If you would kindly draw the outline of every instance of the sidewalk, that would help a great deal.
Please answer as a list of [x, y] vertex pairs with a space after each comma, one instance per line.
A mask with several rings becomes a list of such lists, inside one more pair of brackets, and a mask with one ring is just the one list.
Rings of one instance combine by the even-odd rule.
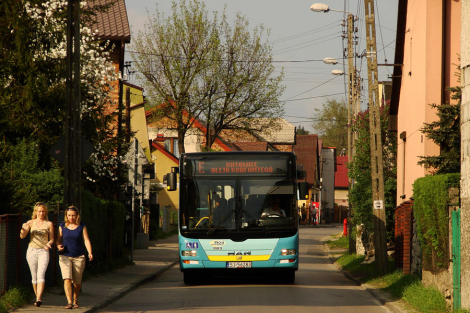
[[16, 312], [46, 312], [50, 313], [59, 312], [94, 312], [105, 307], [139, 286], [153, 280], [169, 268], [178, 263], [178, 236], [174, 235], [169, 238], [150, 242], [149, 249], [139, 250], [134, 250], [133, 258], [135, 265], [126, 267], [122, 269], [99, 276], [95, 277], [83, 282], [82, 291], [79, 297], [80, 308], [71, 310], [63, 309], [67, 302], [65, 295], [62, 288], [47, 288], [43, 297], [43, 302], [42, 307], [38, 308], [31, 304], [16, 310]]

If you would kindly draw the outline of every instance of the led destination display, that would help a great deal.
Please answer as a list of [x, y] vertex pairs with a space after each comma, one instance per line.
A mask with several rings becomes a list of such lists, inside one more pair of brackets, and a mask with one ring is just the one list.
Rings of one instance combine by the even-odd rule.
[[241, 174], [246, 175], [263, 175], [284, 175], [288, 172], [289, 158], [285, 156], [278, 156], [275, 158], [267, 158], [255, 160], [241, 160], [241, 158], [237, 160], [229, 159], [216, 159], [209, 157], [194, 159], [186, 159], [184, 170], [185, 174], [189, 176], [236, 176]]

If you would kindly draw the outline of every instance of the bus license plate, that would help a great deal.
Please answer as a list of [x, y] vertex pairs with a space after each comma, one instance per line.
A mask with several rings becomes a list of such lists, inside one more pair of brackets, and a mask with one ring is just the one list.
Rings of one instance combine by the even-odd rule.
[[252, 262], [227, 262], [226, 265], [227, 268], [251, 268], [252, 266]]

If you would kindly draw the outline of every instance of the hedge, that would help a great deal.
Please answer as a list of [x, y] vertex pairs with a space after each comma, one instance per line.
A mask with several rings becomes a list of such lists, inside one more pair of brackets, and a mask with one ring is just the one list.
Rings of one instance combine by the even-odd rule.
[[459, 196], [460, 174], [444, 174], [440, 175], [428, 176], [417, 179], [413, 185], [413, 196], [414, 200], [413, 207], [413, 211], [417, 224], [418, 236], [421, 244], [423, 269], [434, 273], [442, 269], [447, 269], [449, 265], [449, 205], [453, 203], [455, 198]]

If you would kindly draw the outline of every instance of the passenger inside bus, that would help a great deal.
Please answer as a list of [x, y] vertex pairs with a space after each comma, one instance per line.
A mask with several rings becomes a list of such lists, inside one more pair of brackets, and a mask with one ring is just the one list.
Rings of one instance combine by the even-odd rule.
[[227, 199], [221, 198], [218, 194], [214, 192], [213, 195], [214, 205], [215, 203], [213, 210], [213, 223], [211, 224], [215, 225], [224, 220], [221, 226], [225, 227], [226, 228], [233, 228], [232, 217], [230, 216], [232, 212], [227, 203]]
[[286, 217], [286, 214], [284, 210], [280, 208], [280, 201], [279, 197], [275, 196], [270, 198], [270, 206], [264, 209], [262, 214], [261, 217]]

